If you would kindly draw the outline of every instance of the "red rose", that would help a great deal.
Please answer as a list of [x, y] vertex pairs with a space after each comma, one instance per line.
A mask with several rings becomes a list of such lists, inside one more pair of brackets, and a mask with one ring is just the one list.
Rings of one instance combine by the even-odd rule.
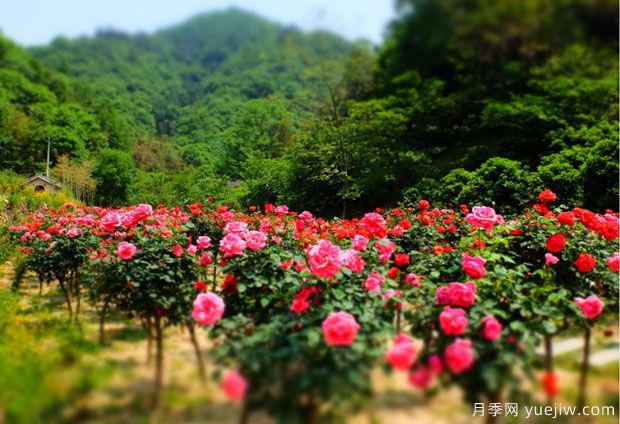
[[546, 204], [544, 203], [537, 203], [533, 205], [533, 209], [542, 215], [545, 215], [550, 212]]
[[428, 210], [430, 207], [430, 203], [426, 200], [420, 200], [418, 204], [418, 209], [423, 210]]
[[566, 243], [565, 237], [560, 233], [556, 233], [548, 238], [546, 242], [546, 246], [548, 251], [554, 253], [560, 252], [562, 250]]
[[599, 228], [597, 232], [607, 240], [612, 241], [619, 237], [619, 227], [617, 222], [609, 221], [610, 222], [601, 223]]
[[607, 263], [609, 267], [612, 271], [616, 272], [620, 271], [620, 254], [619, 252], [615, 252], [611, 257], [606, 260]]
[[410, 229], [412, 224], [411, 224], [410, 220], [406, 219], [404, 219], [400, 221], [398, 225], [404, 229], [405, 230]]
[[558, 222], [563, 225], [574, 226], [575, 224], [575, 217], [574, 213], [570, 212], [563, 212], [559, 214], [558, 213], [557, 218]]
[[394, 279], [398, 276], [399, 270], [398, 268], [394, 267], [393, 267], [389, 269], [387, 274], [389, 278]]
[[205, 282], [203, 281], [198, 281], [194, 283], [194, 285], [195, 289], [199, 292], [206, 292], [207, 290], [207, 286]]
[[588, 254], [583, 253], [578, 256], [578, 258], [574, 261], [574, 265], [578, 268], [579, 272], [586, 273], [592, 270], [595, 266], [597, 262], [595, 258]]
[[552, 397], [556, 395], [560, 392], [559, 384], [559, 380], [556, 374], [552, 372], [544, 372], [541, 378], [541, 384], [545, 392], [548, 396]]
[[402, 267], [409, 264], [410, 263], [410, 259], [408, 255], [403, 253], [402, 253], [395, 255], [394, 261], [395, 263], [398, 267]]
[[551, 190], [547, 189], [540, 193], [538, 199], [540, 202], [547, 203], [555, 201], [557, 197], [556, 196]]

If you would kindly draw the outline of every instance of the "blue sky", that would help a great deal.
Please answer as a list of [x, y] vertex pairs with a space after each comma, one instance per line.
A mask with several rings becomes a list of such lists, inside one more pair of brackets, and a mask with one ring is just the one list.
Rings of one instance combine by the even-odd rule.
[[145, 31], [150, 32], [182, 21], [197, 13], [228, 8], [233, 6], [252, 11], [278, 22], [296, 25], [304, 30], [326, 29], [340, 34], [350, 39], [366, 38], [377, 43], [381, 40], [385, 26], [393, 15], [393, 0], [387, 0], [117, 0], [0, 0], [2, 4], [0, 14], [0, 31], [21, 44], [34, 45], [47, 43], [58, 35], [76, 36], [93, 34], [97, 28], [114, 28], [130, 32]]

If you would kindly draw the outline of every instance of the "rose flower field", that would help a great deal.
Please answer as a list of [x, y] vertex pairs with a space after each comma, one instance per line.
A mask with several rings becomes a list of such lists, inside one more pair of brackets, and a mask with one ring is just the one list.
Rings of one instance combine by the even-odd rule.
[[[197, 367], [193, 378], [216, 387], [228, 400], [227, 422], [348, 422], [349, 417], [369, 415], [366, 422], [377, 422], [372, 406], [376, 399], [376, 374], [402, 376], [411, 391], [427, 401], [457, 387], [467, 405], [464, 422], [473, 422], [471, 407], [476, 403], [528, 402], [533, 405], [553, 405], [569, 386], [557, 371], [552, 348], [565, 333], [583, 340], [580, 363], [568, 402], [581, 407], [591, 402], [589, 358], [594, 332], [618, 318], [618, 271], [620, 267], [618, 212], [597, 214], [585, 209], [565, 207], [552, 191], [544, 190], [521, 215], [501, 216], [488, 206], [462, 205], [454, 209], [437, 209], [422, 199], [414, 206], [374, 211], [353, 219], [324, 219], [270, 204], [237, 211], [209, 200], [184, 206], [151, 206], [146, 204], [114, 209], [67, 204], [57, 209], [45, 207], [9, 230], [18, 243], [23, 257], [23, 272], [35, 276], [40, 291], [61, 293], [64, 319], [81, 332], [78, 338], [98, 340], [104, 350], [110, 343], [109, 317], [121, 317], [142, 327], [135, 337], [146, 341], [151, 370], [143, 401], [153, 415], [163, 408], [167, 367], [174, 355], [166, 351], [171, 327], [182, 329], [190, 339], [196, 357], [186, 359]], [[0, 408], [8, 422], [18, 422], [17, 401], [0, 394]], [[502, 417], [486, 414], [481, 420], [494, 423]], [[200, 422], [210, 415], [206, 407]], [[85, 318], [85, 310], [97, 312]], [[33, 289], [28, 296], [39, 297]]]

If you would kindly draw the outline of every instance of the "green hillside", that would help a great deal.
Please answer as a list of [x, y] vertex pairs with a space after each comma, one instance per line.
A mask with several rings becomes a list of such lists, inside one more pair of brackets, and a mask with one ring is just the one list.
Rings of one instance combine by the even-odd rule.
[[352, 43], [328, 33], [305, 33], [236, 9], [200, 15], [178, 25], [149, 34], [130, 34], [109, 30], [77, 39], [58, 38], [48, 45], [26, 51], [3, 37], [0, 46], [0, 166], [25, 175], [42, 169], [46, 142], [51, 141], [55, 177], [80, 190], [75, 196], [100, 204], [149, 203], [196, 201], [210, 195], [236, 205], [276, 201], [326, 214], [343, 214], [425, 197], [437, 203], [500, 203], [504, 213], [522, 206], [541, 188], [550, 187], [565, 201], [599, 210], [618, 207], [618, 39], [618, 3], [608, 0], [495, 1], [399, 0], [399, 13], [387, 30], [386, 40], [378, 47], [362, 42]]

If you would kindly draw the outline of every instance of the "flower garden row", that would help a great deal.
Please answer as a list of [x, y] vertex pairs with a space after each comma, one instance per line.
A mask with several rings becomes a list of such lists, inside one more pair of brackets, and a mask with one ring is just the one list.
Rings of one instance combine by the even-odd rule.
[[[45, 209], [11, 229], [41, 285], [58, 280], [71, 317], [77, 321], [83, 292], [101, 314], [102, 332], [106, 312], [113, 308], [140, 319], [157, 350], [154, 403], [158, 401], [163, 361], [163, 327], [181, 324], [189, 329], [204, 374], [195, 326], [206, 326], [213, 347], [209, 350], [225, 373], [221, 385], [229, 397], [244, 401], [244, 417], [259, 407], [287, 422], [302, 418], [310, 423], [319, 413], [337, 415], [364, 404], [371, 395], [370, 372], [381, 364], [398, 372], [406, 372], [413, 387], [431, 391], [453, 384], [460, 385], [469, 399], [497, 399], [505, 390], [522, 390], [522, 378], [538, 366], [546, 368], [540, 384], [551, 399], [560, 389], [550, 350], [552, 337], [567, 329], [582, 328], [588, 346], [592, 328], [607, 314], [616, 319], [620, 255], [617, 251], [618, 213], [596, 214], [580, 208], [552, 207], [556, 196], [547, 189], [529, 211], [506, 219], [489, 207], [434, 209], [423, 199], [415, 208], [379, 209], [358, 219], [320, 219], [308, 212], [296, 213], [283, 206], [266, 205], [241, 213], [209, 201], [178, 207], [140, 205], [117, 210], [68, 205], [58, 210]], [[534, 351], [543, 341], [548, 348], [546, 359], [541, 365]], [[581, 403], [587, 380], [587, 365], [581, 375]]]

